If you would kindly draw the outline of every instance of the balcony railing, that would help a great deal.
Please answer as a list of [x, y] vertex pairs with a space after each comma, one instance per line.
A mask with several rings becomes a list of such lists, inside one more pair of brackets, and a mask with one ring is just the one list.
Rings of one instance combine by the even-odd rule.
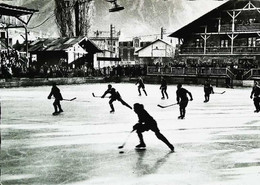
[[[260, 46], [251, 47], [247, 46], [234, 46], [233, 49], [233, 54], [260, 54]], [[206, 50], [206, 54], [230, 54], [231, 52], [231, 47], [207, 47]], [[181, 54], [204, 54], [204, 48], [187, 47], [183, 47], [182, 49], [181, 47]]]
[[163, 67], [149, 66], [147, 68], [147, 75], [159, 75], [178, 76], [227, 76], [227, 72], [226, 68], [202, 67], [184, 67], [186, 68], [178, 67], [166, 67], [168, 68]]
[[[260, 29], [260, 23], [253, 23], [249, 24], [235, 24], [235, 30], [233, 31], [238, 32], [258, 32]], [[232, 24], [223, 24], [222, 26], [221, 24], [220, 32], [232, 32]]]
[[247, 80], [248, 79], [252, 78], [253, 77], [258, 77], [259, 79], [260, 75], [260, 69], [251, 69], [243, 75], [243, 79]]

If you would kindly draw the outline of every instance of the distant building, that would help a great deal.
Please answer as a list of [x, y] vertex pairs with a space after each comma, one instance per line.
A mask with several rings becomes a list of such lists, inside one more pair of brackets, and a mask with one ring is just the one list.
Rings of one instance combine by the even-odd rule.
[[124, 65], [131, 64], [139, 64], [138, 56], [135, 53], [135, 51], [139, 50], [139, 49], [148, 45], [151, 44], [153, 39], [149, 38], [148, 39], [144, 37], [143, 38], [139, 37], [134, 37], [136, 38], [126, 38], [119, 40], [119, 54], [122, 61], [121, 63]]
[[73, 67], [72, 68], [85, 66], [89, 68], [94, 68], [94, 63], [97, 59], [96, 53], [101, 52], [101, 50], [90, 40], [85, 37], [77, 37], [73, 38], [61, 37], [63, 38], [49, 39], [39, 39], [34, 42], [30, 44], [29, 51], [32, 59], [34, 59], [37, 65], [41, 66], [45, 64], [50, 65], [69, 65]]
[[174, 56], [174, 50], [172, 45], [160, 39], [158, 39], [153, 42], [139, 49], [135, 52], [138, 57], [139, 63], [142, 64], [151, 65], [158, 64], [163, 65], [167, 65], [169, 66], [171, 62], [171, 58], [172, 60]]
[[100, 31], [98, 30], [94, 32], [94, 34], [89, 37], [102, 51], [103, 52], [97, 53], [97, 62], [93, 64], [95, 68], [101, 68], [109, 66], [115, 66], [119, 64], [121, 60], [119, 56], [119, 40], [120, 32], [115, 32], [114, 30], [112, 35], [111, 32], [107, 31]]

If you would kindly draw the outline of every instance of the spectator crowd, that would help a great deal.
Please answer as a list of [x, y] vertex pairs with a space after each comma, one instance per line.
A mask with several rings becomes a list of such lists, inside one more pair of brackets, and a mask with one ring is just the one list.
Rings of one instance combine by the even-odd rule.
[[28, 78], [44, 78], [67, 77], [78, 77], [99, 76], [112, 77], [114, 76], [119, 77], [123, 76], [132, 77], [136, 77], [142, 75], [146, 75], [146, 66], [136, 65], [131, 65], [119, 66], [121, 65], [114, 66], [110, 66], [99, 69], [95, 69], [91, 67], [85, 65], [74, 67], [71, 65], [64, 64], [63, 60], [60, 61], [59, 64], [53, 65], [48, 65], [47, 63], [40, 65], [35, 61], [29, 61], [28, 58], [24, 57], [18, 52], [15, 50], [10, 51], [0, 51], [0, 59], [1, 63], [0, 70], [0, 78], [11, 78], [16, 77], [23, 78], [21, 77]]

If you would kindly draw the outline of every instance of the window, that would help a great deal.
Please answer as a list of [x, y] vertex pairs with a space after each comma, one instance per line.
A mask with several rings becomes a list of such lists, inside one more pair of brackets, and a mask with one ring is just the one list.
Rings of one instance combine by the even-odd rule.
[[204, 44], [202, 43], [204, 43], [203, 39], [196, 39], [195, 42], [195, 47], [198, 48], [202, 48]]
[[134, 47], [139, 47], [139, 42], [141, 41], [137, 38], [135, 38], [134, 41]]
[[251, 47], [255, 47], [256, 45], [256, 37], [250, 37], [252, 38], [248, 38], [248, 46]]
[[221, 40], [221, 44], [220, 47], [222, 48], [230, 46], [229, 45], [229, 40], [225, 39], [226, 40]]

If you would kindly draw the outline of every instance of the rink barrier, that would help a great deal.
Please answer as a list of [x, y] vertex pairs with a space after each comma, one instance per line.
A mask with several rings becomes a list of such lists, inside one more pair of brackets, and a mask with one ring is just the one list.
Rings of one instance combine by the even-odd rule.
[[[50, 85], [54, 82], [55, 82], [60, 85], [80, 84], [97, 83], [136, 83], [138, 79], [138, 77], [130, 77], [132, 78], [126, 77], [109, 78], [99, 77], [75, 77], [71, 78], [20, 78], [4, 79], [0, 79], [0, 88], [22, 87], [33, 86], [37, 86]], [[167, 79], [167, 83], [170, 84], [176, 84], [180, 83], [194, 85], [200, 85], [204, 84], [205, 78], [180, 77], [164, 77]], [[143, 76], [143, 81], [144, 79], [145, 84], [160, 84], [161, 77], [159, 76]], [[253, 81], [254, 80], [233, 80], [233, 86], [246, 87], [252, 87]], [[211, 79], [210, 80], [212, 85], [219, 87], [226, 87], [226, 79], [222, 78], [213, 78]]]
[[53, 82], [55, 82], [60, 85], [78, 84], [93, 83], [103, 83], [105, 82], [103, 78], [94, 77], [88, 78], [84, 77], [80, 78], [81, 77], [77, 77], [73, 78], [19, 78], [5, 79], [1, 79], [0, 82], [0, 88], [20, 87], [35, 86], [52, 85]]

